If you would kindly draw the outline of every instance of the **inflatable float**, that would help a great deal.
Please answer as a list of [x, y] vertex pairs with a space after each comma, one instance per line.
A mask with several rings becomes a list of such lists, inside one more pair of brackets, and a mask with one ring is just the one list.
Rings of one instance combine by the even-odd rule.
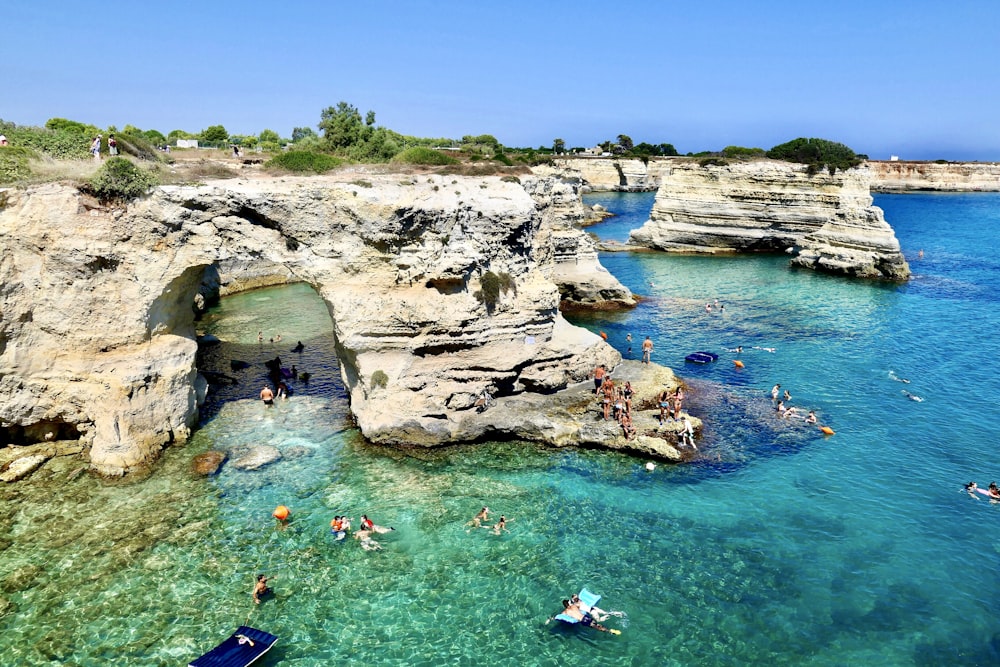
[[232, 635], [210, 651], [189, 663], [187, 667], [247, 667], [268, 652], [278, 640], [276, 636], [248, 626], [240, 626]]
[[685, 357], [685, 361], [687, 362], [699, 364], [707, 364], [718, 360], [718, 355], [710, 352], [702, 351], [698, 351], [690, 354]]

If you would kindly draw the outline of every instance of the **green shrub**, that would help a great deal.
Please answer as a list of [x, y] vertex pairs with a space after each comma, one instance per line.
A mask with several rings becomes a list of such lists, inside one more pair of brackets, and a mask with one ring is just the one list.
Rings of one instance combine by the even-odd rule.
[[847, 169], [858, 166], [866, 157], [856, 153], [844, 144], [816, 138], [798, 138], [774, 147], [766, 153], [769, 158], [805, 164], [809, 175], [815, 174], [825, 166], [832, 176], [838, 169]]
[[380, 370], [376, 370], [371, 377], [371, 388], [374, 389], [375, 387], [384, 388], [387, 386], [388, 380], [388, 376], [384, 371]]
[[473, 294], [475, 298], [486, 305], [489, 312], [492, 312], [496, 304], [499, 300], [501, 292], [505, 294], [513, 289], [516, 293], [516, 288], [513, 277], [509, 273], [503, 272], [497, 274], [491, 271], [487, 271], [481, 278], [480, 282], [481, 288]]
[[766, 151], [761, 148], [751, 148], [739, 146], [728, 146], [723, 149], [722, 154], [724, 157], [731, 158], [746, 158], [763, 157], [766, 155]]
[[7, 136], [11, 147], [21, 147], [31, 149], [39, 154], [49, 156], [56, 159], [85, 159], [89, 157], [90, 144], [97, 132], [87, 134], [75, 129], [65, 129], [55, 130], [44, 128], [17, 125], [0, 121], [0, 131]]
[[321, 174], [331, 170], [341, 165], [341, 160], [328, 154], [309, 151], [289, 151], [279, 154], [264, 164], [264, 168], [271, 170], [282, 170], [294, 172], [310, 172]]
[[141, 160], [156, 161], [161, 161], [161, 156], [155, 147], [146, 136], [129, 134], [118, 134], [116, 137], [119, 153], [131, 155]]
[[728, 161], [725, 159], [717, 157], [706, 157], [699, 160], [699, 165], [703, 167], [712, 166], [724, 166], [728, 165]]
[[456, 164], [458, 160], [441, 152], [426, 147], [416, 146], [404, 150], [393, 158], [393, 162], [402, 164], [423, 165], [445, 165]]
[[21, 146], [2, 146], [0, 150], [0, 183], [12, 183], [26, 179], [31, 176], [31, 170], [29, 164], [29, 160], [35, 157], [34, 152]]
[[364, 188], [372, 188], [373, 186], [370, 181], [363, 180], [359, 180], [361, 179], [350, 182], [354, 185]]
[[111, 157], [104, 163], [92, 179], [81, 187], [81, 190], [92, 194], [102, 201], [108, 202], [112, 201], [123, 202], [135, 199], [145, 194], [149, 189], [157, 184], [157, 180], [154, 175], [137, 167], [129, 160], [121, 157]]

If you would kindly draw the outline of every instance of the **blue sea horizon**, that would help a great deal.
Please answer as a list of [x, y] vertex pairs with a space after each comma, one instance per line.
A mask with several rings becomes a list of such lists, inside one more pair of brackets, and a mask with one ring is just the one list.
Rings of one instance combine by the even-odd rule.
[[[572, 661], [598, 665], [886, 665], [998, 664], [1000, 639], [997, 628], [1000, 505], [967, 495], [960, 487], [971, 479], [983, 486], [1000, 475], [995, 439], [1000, 383], [990, 361], [1000, 282], [1000, 193], [876, 195], [911, 264], [913, 280], [901, 285], [863, 282], [788, 268], [787, 256], [709, 257], [605, 253], [601, 262], [644, 300], [632, 311], [573, 317], [627, 355], [626, 336], [654, 339], [654, 361], [671, 367], [691, 385], [687, 408], [707, 423], [694, 463], [646, 470], [642, 459], [593, 450], [556, 450], [525, 443], [497, 443], [405, 452], [366, 444], [353, 427], [335, 363], [329, 315], [308, 285], [259, 290], [228, 298], [206, 318], [205, 329], [227, 342], [204, 363], [239, 376], [205, 410], [205, 422], [188, 444], [170, 448], [149, 479], [118, 482], [41, 480], [25, 491], [7, 491], [7, 546], [1, 552], [0, 626], [8, 640], [3, 665], [185, 665], [245, 622], [282, 638], [261, 664], [312, 667], [339, 661], [380, 665], [562, 665]], [[187, 470], [194, 453], [271, 443], [286, 456], [255, 473], [225, 466], [216, 478], [197, 478]], [[582, 586], [603, 596], [600, 607], [625, 613], [607, 624], [623, 631], [619, 637], [544, 621]], [[585, 198], [620, 214], [589, 229], [605, 239], [623, 240], [649, 216], [652, 193], [600, 193]], [[254, 396], [267, 371], [259, 362], [276, 354], [314, 375], [288, 400], [267, 411]], [[383, 549], [365, 552], [355, 540], [334, 541], [327, 526], [335, 514], [362, 515], [397, 530], [377, 538]], [[836, 434], [828, 437], [802, 421], [777, 419], [769, 392], [775, 382], [788, 389], [801, 415], [811, 408]], [[510, 519], [508, 534], [465, 525], [484, 504]], [[254, 606], [249, 591], [256, 572], [272, 574], [276, 596]], [[684, 355], [702, 348], [720, 354], [718, 363], [685, 365]], [[289, 528], [278, 531], [270, 513], [278, 503], [293, 510]], [[257, 330], [282, 334], [286, 345], [257, 344]], [[229, 357], [253, 362], [245, 372], [230, 371]], [[726, 312], [705, 313], [704, 304], [719, 299]], [[307, 346], [300, 356], [284, 350], [300, 338]]]

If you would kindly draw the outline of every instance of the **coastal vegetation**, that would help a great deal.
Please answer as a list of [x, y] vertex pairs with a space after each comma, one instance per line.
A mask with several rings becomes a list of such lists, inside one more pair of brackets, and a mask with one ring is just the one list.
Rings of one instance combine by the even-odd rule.
[[798, 138], [772, 148], [765, 154], [768, 158], [806, 164], [810, 174], [816, 173], [825, 167], [832, 176], [838, 169], [846, 170], [857, 166], [868, 157], [858, 154], [844, 144], [822, 139], [812, 138]]
[[97, 174], [86, 183], [81, 186], [81, 190], [93, 195], [103, 202], [126, 202], [142, 196], [158, 183], [156, 177], [149, 172], [138, 167], [130, 160], [120, 157], [112, 157], [103, 163]]
[[331, 170], [341, 165], [343, 161], [331, 155], [310, 150], [292, 150], [276, 155], [264, 164], [265, 168], [274, 171], [285, 171], [299, 173], [309, 172], [310, 173], [321, 174]]
[[[316, 127], [294, 127], [289, 138], [283, 138], [277, 131], [265, 128], [257, 134], [231, 134], [223, 124], [211, 124], [196, 133], [174, 128], [168, 134], [127, 124], [120, 130], [113, 126], [105, 128], [65, 118], [50, 118], [43, 127], [21, 126], [0, 120], [0, 131], [10, 140], [0, 157], [0, 183], [20, 183], [59, 178], [87, 181], [94, 175], [88, 150], [95, 136], [102, 135], [101, 154], [108, 154], [107, 136], [115, 134], [120, 154], [136, 160], [158, 163], [162, 182], [198, 182], [201, 177], [228, 178], [239, 172], [221, 166], [232, 157], [231, 147], [240, 159], [246, 149], [261, 155], [245, 164], [262, 164], [267, 171], [322, 175], [345, 164], [391, 164], [431, 169], [446, 174], [513, 176], [526, 173], [528, 167], [551, 162], [552, 157], [599, 153], [649, 162], [650, 158], [681, 155], [672, 143], [637, 142], [624, 132], [589, 149], [568, 147], [564, 139], [554, 139], [550, 147], [507, 147], [492, 134], [465, 135], [458, 139], [408, 136], [377, 124], [374, 110], [363, 113], [355, 106], [345, 101], [322, 109]], [[854, 167], [866, 158], [843, 144], [823, 139], [801, 138], [768, 149], [730, 145], [721, 150], [686, 154], [706, 166], [724, 164], [731, 160], [750, 160], [765, 157], [805, 164], [810, 174]], [[197, 160], [191, 153], [171, 153], [181, 139], [196, 139], [199, 151]], [[79, 161], [73, 170], [51, 168], [52, 161]], [[215, 148], [215, 153], [200, 150]], [[177, 169], [179, 159], [184, 169]]]

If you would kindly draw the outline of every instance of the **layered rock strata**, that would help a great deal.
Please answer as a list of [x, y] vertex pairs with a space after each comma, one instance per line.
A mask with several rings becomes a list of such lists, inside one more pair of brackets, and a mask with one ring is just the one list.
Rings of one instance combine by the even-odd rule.
[[870, 190], [871, 174], [865, 167], [830, 174], [825, 171], [809, 175], [806, 166], [767, 160], [722, 164], [703, 166], [693, 161], [677, 162], [663, 178], [649, 221], [630, 235], [630, 244], [666, 251], [711, 253], [756, 251], [771, 252], [787, 251], [793, 254], [793, 265], [859, 277], [905, 281], [910, 273], [892, 228], [885, 222], [881, 209], [872, 205]]
[[931, 191], [957, 192], [972, 191], [1000, 191], [1000, 163], [949, 163], [898, 161], [872, 161], [868, 163], [872, 172], [872, 190], [880, 192]]
[[646, 161], [632, 158], [596, 157], [555, 158], [550, 164], [533, 167], [532, 172], [544, 176], [554, 176], [564, 178], [576, 178], [580, 180], [581, 188], [584, 192], [597, 191], [646, 192], [658, 190], [663, 174], [669, 170], [669, 165], [673, 162], [668, 158], [651, 158]]
[[523, 186], [536, 203], [542, 221], [535, 242], [535, 253], [543, 273], [558, 286], [563, 307], [570, 309], [609, 309], [630, 308], [636, 304], [632, 292], [600, 264], [594, 239], [581, 229], [591, 214], [583, 204], [580, 195], [580, 178], [564, 177], [544, 178], [528, 177], [523, 179]]
[[[498, 418], [500, 410], [478, 413], [473, 407], [482, 389], [493, 384], [503, 401], [531, 403], [581, 380], [599, 363], [614, 367], [621, 357], [598, 337], [566, 323], [559, 313], [559, 291], [549, 276], [568, 253], [540, 240], [546, 183], [523, 187], [494, 178], [396, 176], [349, 182], [343, 177], [214, 182], [201, 186], [166, 186], [123, 210], [103, 209], [68, 186], [48, 185], [26, 191], [7, 190], [0, 218], [3, 252], [0, 263], [0, 431], [9, 441], [33, 442], [50, 433], [59, 438], [77, 437], [89, 447], [91, 467], [105, 474], [121, 473], [151, 461], [162, 446], [188, 437], [207, 386], [195, 367], [194, 303], [206, 275], [239, 267], [256, 276], [284, 276], [313, 284], [331, 313], [342, 376], [350, 394], [352, 411], [363, 434], [376, 442], [430, 445], [498, 436], [526, 437], [561, 444], [576, 440], [580, 432], [549, 419]], [[506, 289], [493, 297], [483, 291], [486, 273], [507, 277]]]

